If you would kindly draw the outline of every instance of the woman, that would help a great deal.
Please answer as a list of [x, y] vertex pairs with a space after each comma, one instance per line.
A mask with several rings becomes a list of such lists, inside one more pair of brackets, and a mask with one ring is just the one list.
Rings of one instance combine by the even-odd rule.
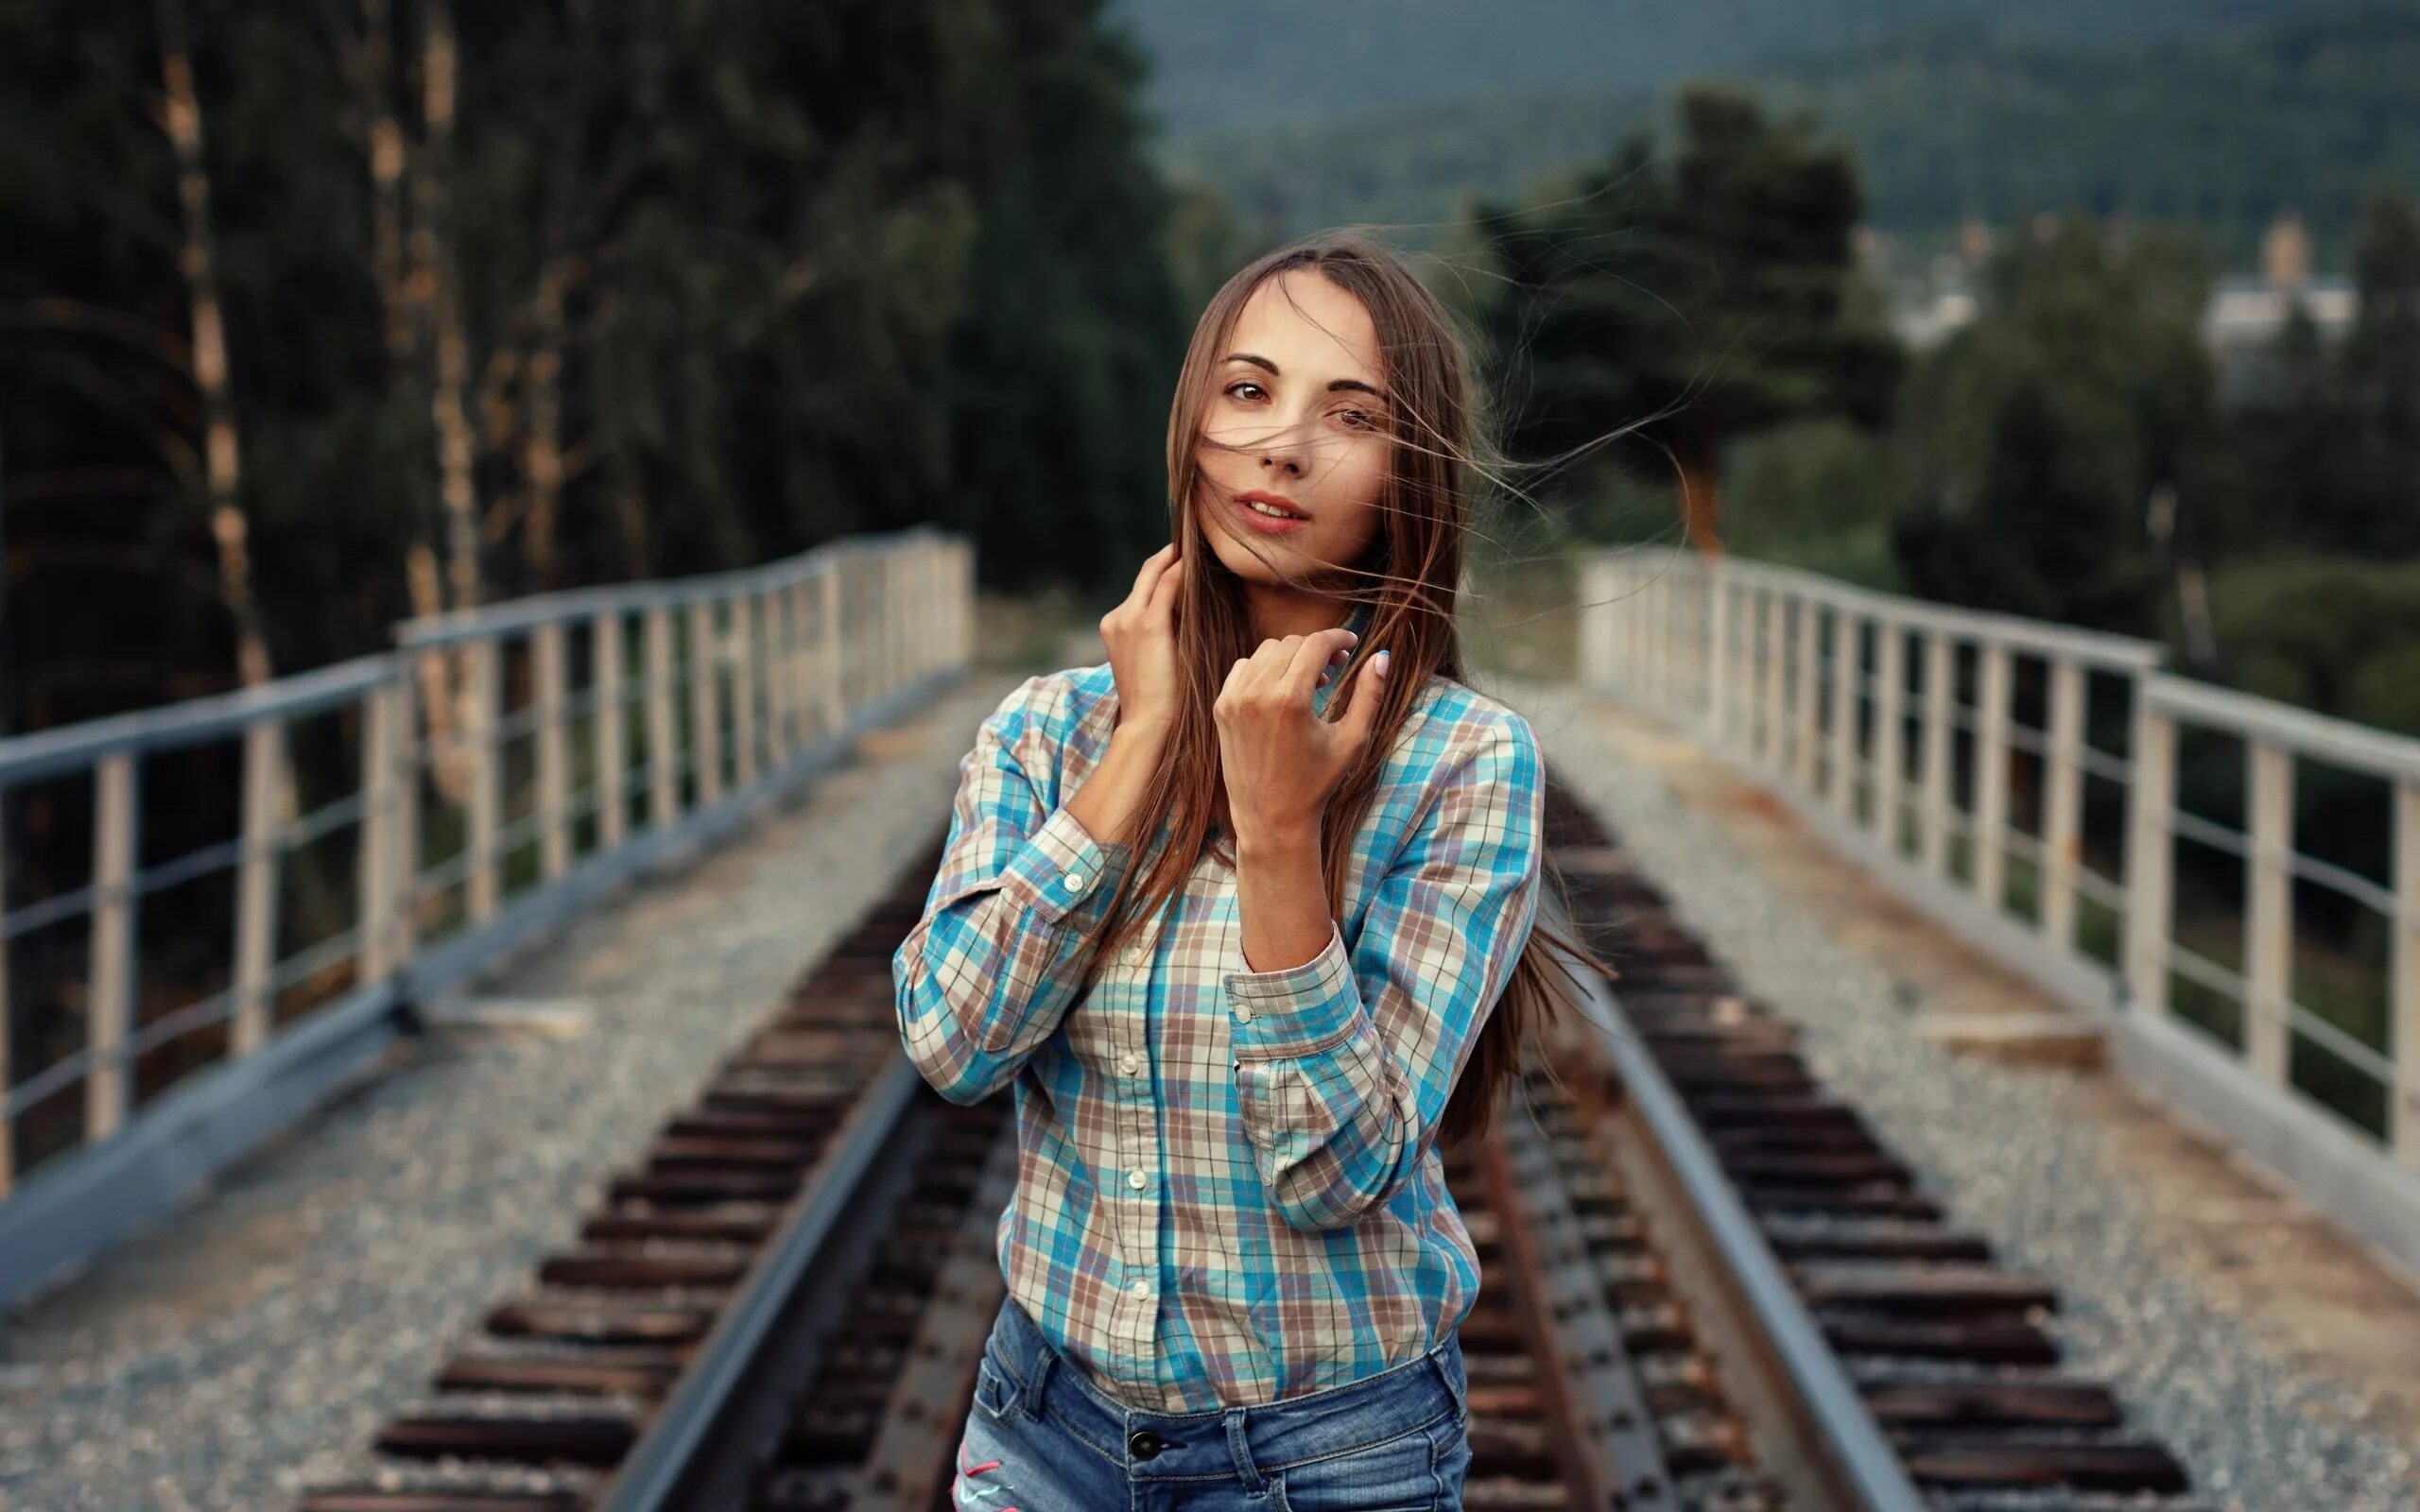
[[1529, 723], [1461, 683], [1454, 611], [1469, 509], [1468, 384], [1451, 319], [1389, 250], [1357, 234], [1328, 234], [1268, 255], [1231, 278], [1201, 316], [1182, 369], [1169, 431], [1172, 541], [1144, 563], [1127, 598], [1099, 622], [1109, 662], [1031, 679], [998, 706], [963, 762], [951, 834], [925, 914], [895, 957], [898, 1017], [907, 1052], [942, 1096], [968, 1103], [1014, 1083], [1020, 1169], [998, 1241], [1008, 1292], [981, 1361], [953, 1488], [959, 1506], [1045, 1512], [1127, 1506], [1298, 1512], [1458, 1507], [1470, 1453], [1459, 1330], [1481, 1281], [1472, 1243], [1444, 1184], [1436, 1145], [1478, 1132], [1555, 996], [1533, 926], [1541, 883], [1542, 765]]

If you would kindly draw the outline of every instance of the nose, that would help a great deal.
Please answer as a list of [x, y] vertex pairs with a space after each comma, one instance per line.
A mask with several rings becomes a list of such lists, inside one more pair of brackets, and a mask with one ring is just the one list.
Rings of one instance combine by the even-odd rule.
[[1305, 475], [1306, 468], [1300, 427], [1290, 425], [1271, 432], [1259, 448], [1261, 464], [1264, 469], [1279, 468], [1288, 475], [1298, 478]]

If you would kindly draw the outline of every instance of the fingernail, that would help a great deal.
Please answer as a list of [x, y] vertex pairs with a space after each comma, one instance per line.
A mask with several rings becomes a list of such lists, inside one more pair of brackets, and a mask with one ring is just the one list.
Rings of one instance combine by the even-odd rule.
[[1391, 652], [1382, 648], [1375, 655], [1374, 659], [1375, 669], [1379, 671], [1384, 671], [1388, 665], [1391, 658]]

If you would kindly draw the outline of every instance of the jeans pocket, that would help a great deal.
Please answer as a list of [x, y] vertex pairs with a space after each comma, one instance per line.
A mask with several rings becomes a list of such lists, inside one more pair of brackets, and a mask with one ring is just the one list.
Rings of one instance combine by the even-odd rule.
[[1272, 1512], [1432, 1512], [1460, 1503], [1444, 1498], [1447, 1482], [1441, 1478], [1439, 1456], [1446, 1435], [1460, 1434], [1450, 1417], [1377, 1443], [1271, 1471]]
[[1016, 1406], [1021, 1390], [1020, 1383], [1002, 1367], [988, 1349], [979, 1358], [973, 1394], [973, 1403], [976, 1409], [995, 1423], [1003, 1420]]

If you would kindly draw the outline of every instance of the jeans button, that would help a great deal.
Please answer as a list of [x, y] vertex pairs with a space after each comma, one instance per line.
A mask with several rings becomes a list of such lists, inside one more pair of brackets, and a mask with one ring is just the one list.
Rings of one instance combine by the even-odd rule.
[[1163, 1441], [1154, 1432], [1147, 1429], [1131, 1434], [1127, 1446], [1132, 1456], [1137, 1459], [1150, 1459], [1155, 1456], [1164, 1446]]

